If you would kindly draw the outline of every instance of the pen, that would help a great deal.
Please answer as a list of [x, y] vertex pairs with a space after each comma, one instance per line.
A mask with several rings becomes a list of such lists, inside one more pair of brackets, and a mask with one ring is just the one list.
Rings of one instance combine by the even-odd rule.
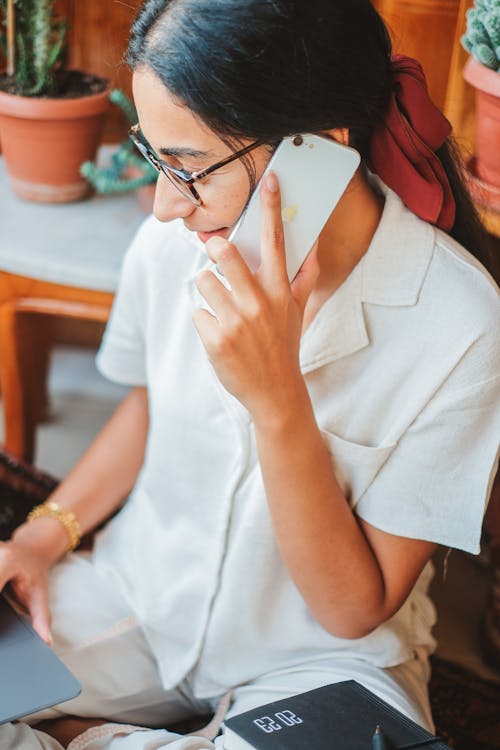
[[377, 725], [374, 734], [372, 738], [372, 750], [392, 750], [392, 745], [387, 737], [384, 733], [380, 725]]

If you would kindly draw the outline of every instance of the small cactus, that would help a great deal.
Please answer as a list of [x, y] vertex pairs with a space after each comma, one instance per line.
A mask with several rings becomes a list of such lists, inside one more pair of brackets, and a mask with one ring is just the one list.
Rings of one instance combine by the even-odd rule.
[[467, 11], [467, 30], [460, 40], [463, 46], [474, 58], [487, 67], [500, 73], [500, 0], [475, 0], [475, 6]]
[[24, 96], [50, 96], [56, 93], [55, 73], [65, 62], [65, 51], [66, 20], [56, 15], [55, 0], [12, 0], [8, 3], [12, 9], [12, 15], [7, 14], [7, 0], [0, 0], [1, 17], [6, 31], [7, 19], [13, 24], [12, 32], [15, 41], [13, 50], [7, 48], [7, 35], [4, 31], [0, 36], [0, 44], [8, 61], [13, 69], [12, 79], [15, 93]]
[[[103, 194], [116, 193], [124, 193], [154, 183], [158, 177], [157, 172], [137, 151], [132, 141], [128, 140], [120, 144], [116, 152], [112, 155], [109, 166], [103, 168], [90, 161], [84, 163], [80, 168], [80, 172], [95, 189], [99, 193]], [[130, 126], [137, 121], [137, 113], [133, 103], [121, 89], [113, 89], [109, 95], [110, 101], [121, 109]], [[136, 178], [126, 178], [124, 174], [128, 166], [138, 167], [142, 175]]]

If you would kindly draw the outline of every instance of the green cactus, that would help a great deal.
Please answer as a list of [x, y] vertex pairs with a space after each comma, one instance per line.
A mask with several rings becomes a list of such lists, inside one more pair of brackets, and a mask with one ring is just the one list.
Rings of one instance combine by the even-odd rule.
[[461, 40], [462, 46], [475, 58], [484, 65], [500, 73], [500, 0], [475, 0], [475, 6], [467, 11], [467, 29]]
[[120, 89], [114, 89], [110, 92], [109, 97], [110, 101], [121, 109], [130, 127], [138, 122], [138, 117], [136, 109], [131, 99]]
[[[13, 0], [15, 28], [13, 92], [25, 96], [52, 96], [57, 93], [55, 73], [65, 62], [65, 51], [66, 21], [56, 16], [55, 9], [55, 0]], [[0, 37], [0, 43], [7, 57], [6, 31], [7, 19], [7, 0], [0, 0], [2, 25], [5, 30]]]
[[[156, 182], [158, 174], [156, 170], [139, 154], [131, 141], [127, 138], [118, 148], [111, 158], [109, 166], [103, 168], [90, 161], [84, 163], [80, 168], [80, 172], [95, 189], [99, 193], [105, 194], [112, 193], [124, 193]], [[118, 89], [113, 89], [109, 95], [110, 101], [121, 109], [130, 126], [137, 121], [137, 113], [133, 103], [124, 92]], [[142, 175], [136, 178], [124, 178], [125, 169], [130, 166], [138, 167]]]

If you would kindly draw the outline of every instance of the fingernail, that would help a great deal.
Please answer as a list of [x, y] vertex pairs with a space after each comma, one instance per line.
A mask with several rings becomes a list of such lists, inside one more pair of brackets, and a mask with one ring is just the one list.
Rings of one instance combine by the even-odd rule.
[[277, 192], [279, 187], [278, 181], [275, 173], [271, 171], [266, 175], [265, 180], [267, 189], [271, 192]]

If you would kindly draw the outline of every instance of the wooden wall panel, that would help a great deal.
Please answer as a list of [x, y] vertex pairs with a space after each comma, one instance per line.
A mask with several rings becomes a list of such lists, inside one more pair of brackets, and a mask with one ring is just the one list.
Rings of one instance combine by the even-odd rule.
[[[131, 95], [131, 75], [127, 66], [122, 60], [126, 48], [130, 27], [142, 0], [66, 0], [58, 0], [58, 9], [67, 14], [69, 25], [68, 41], [69, 47], [69, 63], [73, 67], [89, 71], [110, 79], [113, 85], [123, 89]], [[126, 126], [120, 113], [113, 108], [107, 122], [103, 139], [108, 142], [118, 141], [126, 136]]]
[[401, 52], [416, 58], [422, 63], [427, 79], [431, 95], [436, 104], [442, 108], [445, 105], [448, 79], [455, 40], [455, 31], [460, 9], [460, 0], [374, 0], [373, 3], [386, 22], [390, 30], [395, 52]]
[[466, 12], [473, 4], [473, 0], [461, 0], [455, 32], [455, 38], [449, 75], [444, 111], [453, 126], [455, 138], [465, 158], [471, 157], [474, 150], [475, 122], [475, 98], [474, 89], [464, 80], [462, 71], [469, 55], [459, 42], [466, 29]]

